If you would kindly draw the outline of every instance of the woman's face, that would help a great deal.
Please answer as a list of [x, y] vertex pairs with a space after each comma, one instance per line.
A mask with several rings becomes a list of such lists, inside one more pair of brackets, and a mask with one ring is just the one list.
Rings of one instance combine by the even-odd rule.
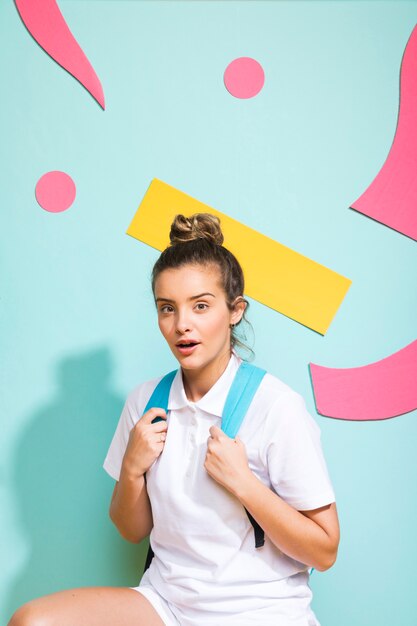
[[234, 311], [230, 311], [226, 302], [226, 296], [220, 281], [220, 272], [217, 266], [187, 265], [179, 268], [163, 270], [155, 281], [155, 299], [157, 307], [159, 327], [171, 350], [183, 369], [200, 369], [223, 360], [227, 363], [230, 356], [230, 324], [235, 324], [241, 319], [245, 306], [244, 302], [236, 306]]

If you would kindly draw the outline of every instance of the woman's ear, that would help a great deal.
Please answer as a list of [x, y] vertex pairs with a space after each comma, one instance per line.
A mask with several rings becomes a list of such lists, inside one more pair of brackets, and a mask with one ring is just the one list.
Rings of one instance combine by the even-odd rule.
[[247, 305], [246, 302], [242, 296], [238, 296], [234, 301], [232, 305], [231, 324], [236, 325], [240, 322], [242, 318]]

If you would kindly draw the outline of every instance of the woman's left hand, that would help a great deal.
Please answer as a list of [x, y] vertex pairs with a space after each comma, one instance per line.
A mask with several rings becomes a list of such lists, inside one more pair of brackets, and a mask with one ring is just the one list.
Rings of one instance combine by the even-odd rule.
[[228, 490], [233, 493], [241, 482], [246, 480], [251, 473], [248, 462], [245, 445], [239, 437], [232, 439], [225, 434], [221, 429], [216, 426], [212, 426], [209, 430], [211, 436], [208, 439], [208, 447], [204, 466], [211, 477]]

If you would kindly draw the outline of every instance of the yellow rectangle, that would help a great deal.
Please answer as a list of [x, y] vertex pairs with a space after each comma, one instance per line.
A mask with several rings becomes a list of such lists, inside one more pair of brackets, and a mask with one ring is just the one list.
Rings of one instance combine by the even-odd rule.
[[245, 294], [308, 327], [324, 335], [351, 284], [350, 280], [268, 237], [159, 180], [154, 179], [148, 189], [127, 231], [129, 235], [161, 251], [169, 245], [170, 226], [176, 214], [180, 213], [189, 216], [194, 213], [204, 212], [216, 215], [221, 221], [221, 226], [224, 236], [224, 245], [236, 256], [242, 267], [245, 277]]

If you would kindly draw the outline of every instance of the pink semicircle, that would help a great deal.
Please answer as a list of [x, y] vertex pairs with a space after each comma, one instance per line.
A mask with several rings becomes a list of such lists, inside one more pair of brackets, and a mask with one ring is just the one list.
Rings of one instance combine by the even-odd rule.
[[101, 83], [97, 75], [85, 54], [72, 34], [55, 0], [15, 0], [16, 7], [28, 31], [41, 47], [60, 65], [78, 80], [90, 93], [104, 110], [105, 106], [104, 94]]
[[325, 367], [310, 363], [310, 369], [317, 411], [322, 415], [345, 420], [381, 420], [398, 416], [417, 409], [417, 339], [404, 348], [379, 361], [361, 367], [338, 369]]
[[38, 181], [36, 185], [35, 192], [36, 198], [40, 206], [48, 212], [58, 213], [67, 210], [73, 204], [76, 194], [76, 187], [74, 182], [70, 176], [64, 172], [60, 171], [51, 171], [44, 174]]

